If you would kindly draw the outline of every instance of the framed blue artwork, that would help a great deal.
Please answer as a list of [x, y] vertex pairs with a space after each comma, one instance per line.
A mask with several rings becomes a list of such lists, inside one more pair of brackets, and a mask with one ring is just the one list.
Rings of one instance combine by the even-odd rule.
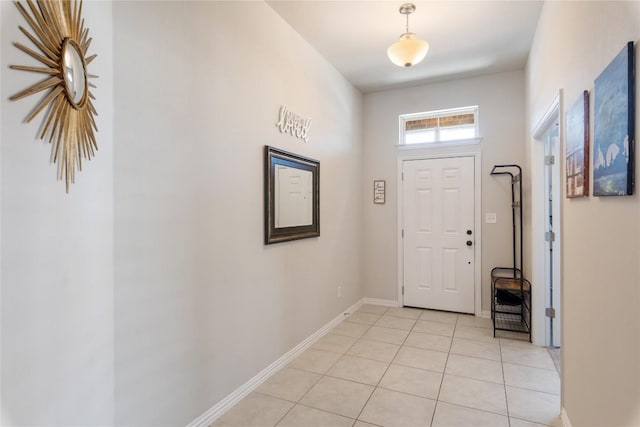
[[593, 196], [602, 196], [631, 195], [634, 190], [634, 135], [635, 131], [634, 114], [635, 97], [634, 90], [634, 47], [633, 42], [628, 42], [624, 48], [595, 80], [594, 89], [594, 149], [593, 172]]
[[589, 195], [589, 92], [585, 90], [569, 109], [566, 114], [565, 138], [566, 146], [566, 197], [571, 198], [584, 197]]

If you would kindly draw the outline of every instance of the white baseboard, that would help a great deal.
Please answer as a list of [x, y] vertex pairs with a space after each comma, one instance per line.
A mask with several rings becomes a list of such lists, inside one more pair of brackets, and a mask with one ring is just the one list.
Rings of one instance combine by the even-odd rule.
[[376, 305], [383, 306], [396, 307], [400, 306], [397, 300], [384, 299], [370, 298], [366, 297], [364, 298], [363, 299], [363, 303], [366, 304]]
[[361, 299], [300, 343], [295, 347], [275, 361], [255, 376], [216, 404], [211, 408], [187, 425], [187, 427], [207, 427], [246, 396], [253, 391], [274, 374], [308, 348], [335, 326], [339, 324], [346, 318], [345, 314], [355, 312], [363, 303], [363, 299]]
[[562, 427], [571, 427], [571, 424], [569, 420], [568, 416], [564, 407], [563, 407], [561, 411], [561, 419]]
[[481, 314], [481, 317], [484, 318], [491, 318], [491, 311], [489, 310], [483, 310]]

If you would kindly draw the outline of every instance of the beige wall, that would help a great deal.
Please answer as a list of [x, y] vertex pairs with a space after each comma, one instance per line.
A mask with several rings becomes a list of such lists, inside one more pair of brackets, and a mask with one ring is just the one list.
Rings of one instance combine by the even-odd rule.
[[[479, 105], [480, 135], [484, 138], [479, 146], [482, 157], [482, 205], [480, 213], [482, 217], [482, 304], [484, 312], [490, 310], [490, 269], [495, 266], [512, 265], [510, 189], [510, 180], [489, 176], [490, 171], [495, 163], [524, 163], [524, 106], [525, 92], [523, 71], [509, 72], [437, 83], [416, 87], [385, 91], [367, 94], [364, 98], [364, 141], [363, 165], [364, 243], [363, 248], [365, 297], [397, 300], [397, 166], [398, 116], [402, 114], [474, 105]], [[371, 199], [373, 179], [384, 179], [387, 183], [387, 200], [385, 205], [374, 205]], [[488, 212], [498, 213], [498, 224], [484, 224], [484, 215]]]
[[[640, 426], [640, 293], [638, 285], [640, 274], [638, 259], [640, 255], [640, 200], [637, 194], [629, 197], [593, 197], [577, 200], [562, 199], [563, 313], [562, 371], [563, 391], [563, 404], [572, 426]], [[637, 41], [640, 35], [640, 2], [547, 2], [543, 9], [527, 68], [527, 122], [529, 131], [538, 122], [560, 88], [564, 89], [565, 106], [573, 103], [584, 89], [593, 90], [593, 81], [628, 41]], [[640, 123], [639, 108], [636, 100], [636, 123]], [[529, 159], [536, 147], [529, 143]], [[636, 149], [636, 165], [639, 157]]]
[[[361, 298], [361, 155], [361, 95], [266, 4], [259, 2], [169, 2], [114, 2], [115, 128], [115, 404], [117, 425], [183, 425], [193, 420]], [[263, 245], [263, 151], [265, 143], [321, 161], [321, 237], [267, 246]], [[312, 120], [309, 143], [279, 133], [275, 125], [282, 104]]]
[[[37, 76], [7, 69], [9, 64], [29, 63], [10, 42], [24, 40], [17, 26], [21, 20], [13, 3], [1, 2], [0, 64], [1, 246], [2, 425], [186, 425], [361, 298], [361, 255], [362, 95], [263, 2], [87, 2], [83, 10], [98, 57], [90, 70], [100, 76], [96, 91], [99, 154], [84, 168], [68, 196], [49, 164], [50, 147], [35, 139], [39, 121], [27, 126], [21, 122], [37, 100], [9, 102], [7, 97], [32, 83]], [[321, 161], [321, 237], [269, 246], [263, 245], [263, 148], [268, 143]], [[275, 125], [280, 105], [313, 119], [309, 143], [279, 133]]]
[[99, 150], [91, 162], [85, 162], [69, 194], [65, 194], [65, 183], [56, 180], [56, 166], [49, 163], [52, 146], [36, 138], [42, 122], [42, 114], [29, 124], [22, 122], [41, 98], [41, 93], [15, 102], [7, 100], [10, 96], [41, 80], [43, 75], [8, 69], [10, 64], [43, 66], [14, 47], [12, 41], [32, 45], [17, 26], [28, 26], [12, 2], [2, 1], [0, 5], [0, 79], [1, 233], [1, 371], [1, 425], [113, 425], [113, 394], [114, 376], [113, 353], [113, 105], [112, 6], [111, 2], [97, 2], [85, 7], [83, 13], [94, 40], [89, 53], [99, 55], [90, 66], [90, 72], [99, 75], [95, 87]]

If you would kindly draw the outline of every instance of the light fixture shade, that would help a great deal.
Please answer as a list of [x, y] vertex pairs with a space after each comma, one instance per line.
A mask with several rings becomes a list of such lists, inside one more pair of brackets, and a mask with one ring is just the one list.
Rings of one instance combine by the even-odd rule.
[[389, 58], [395, 65], [403, 67], [409, 67], [418, 63], [424, 59], [429, 49], [429, 44], [425, 41], [416, 38], [415, 34], [411, 33], [406, 33], [401, 36], [399, 41], [393, 44], [388, 48], [387, 53]]

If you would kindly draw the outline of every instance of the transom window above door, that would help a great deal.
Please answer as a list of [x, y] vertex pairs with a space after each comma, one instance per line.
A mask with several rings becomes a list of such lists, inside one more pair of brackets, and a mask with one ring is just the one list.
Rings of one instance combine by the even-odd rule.
[[470, 106], [466, 107], [400, 115], [400, 133], [399, 146], [449, 145], [471, 144], [480, 142], [478, 122], [478, 106]]

